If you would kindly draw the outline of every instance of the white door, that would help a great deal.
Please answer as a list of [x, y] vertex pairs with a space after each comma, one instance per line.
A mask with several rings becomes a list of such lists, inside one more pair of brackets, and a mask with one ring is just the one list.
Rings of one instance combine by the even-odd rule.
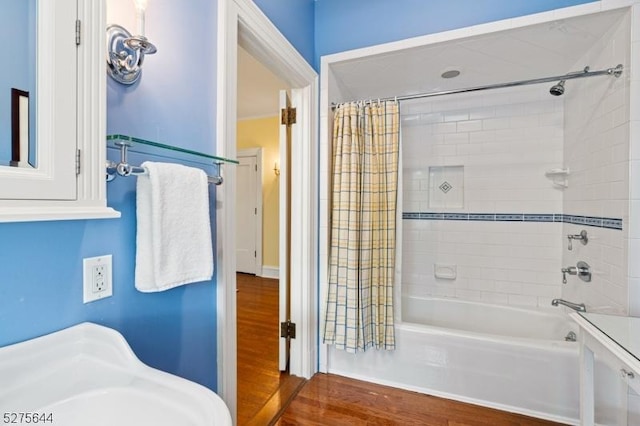
[[258, 270], [257, 265], [257, 249], [256, 234], [258, 215], [258, 207], [256, 203], [257, 193], [257, 160], [255, 156], [248, 157], [238, 157], [240, 163], [236, 168], [237, 184], [236, 207], [236, 271], [244, 273], [256, 274]]

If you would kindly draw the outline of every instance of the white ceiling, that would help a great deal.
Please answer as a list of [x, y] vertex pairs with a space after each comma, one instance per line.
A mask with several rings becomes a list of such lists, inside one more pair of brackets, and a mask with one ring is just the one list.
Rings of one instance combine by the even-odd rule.
[[[342, 90], [344, 97], [351, 100], [390, 97], [544, 77], [580, 70], [585, 64], [576, 69], [572, 69], [580, 58], [605, 34], [619, 22], [626, 10], [621, 9], [602, 13], [562, 20], [453, 41], [434, 44], [332, 64], [331, 68]], [[238, 53], [238, 116], [240, 120], [278, 115], [278, 92], [289, 87], [268, 69], [239, 46]], [[439, 76], [448, 69], [459, 69], [462, 75], [453, 79], [443, 79]]]
[[[597, 41], [620, 21], [627, 10], [621, 9], [603, 13], [562, 20], [457, 40], [423, 46], [332, 64], [331, 68], [341, 88], [344, 98], [336, 101], [382, 98], [476, 86], [552, 76], [580, 70], [588, 64], [581, 64], [578, 69], [572, 69], [580, 59]], [[452, 68], [460, 70], [462, 75], [453, 79], [440, 78], [442, 72]], [[618, 64], [608, 64], [612, 68]]]
[[243, 49], [244, 48], [238, 47], [238, 81], [237, 104], [237, 116], [239, 120], [274, 116], [278, 115], [279, 90], [288, 89], [287, 85], [278, 78], [269, 70]]

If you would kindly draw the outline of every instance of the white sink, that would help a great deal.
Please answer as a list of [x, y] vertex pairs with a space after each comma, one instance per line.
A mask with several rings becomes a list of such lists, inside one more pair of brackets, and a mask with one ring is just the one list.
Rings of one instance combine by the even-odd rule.
[[221, 398], [209, 389], [190, 381], [147, 366], [136, 357], [122, 335], [109, 328], [90, 323], [84, 323], [38, 338], [0, 348], [0, 414], [11, 413], [34, 413], [52, 418], [47, 424], [70, 426], [126, 426], [130, 425], [177, 426], [232, 425], [229, 411]]

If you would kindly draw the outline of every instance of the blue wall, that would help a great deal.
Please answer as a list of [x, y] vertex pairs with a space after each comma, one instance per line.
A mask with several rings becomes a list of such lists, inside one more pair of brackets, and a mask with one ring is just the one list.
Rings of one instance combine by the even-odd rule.
[[210, 153], [215, 149], [216, 87], [216, 76], [217, 2], [208, 0], [191, 0], [187, 2], [177, 2], [173, 0], [154, 0], [149, 2], [146, 14], [146, 35], [158, 48], [157, 54], [146, 56], [141, 79], [134, 85], [126, 87], [108, 78], [108, 133], [121, 133]]
[[[135, 251], [135, 178], [121, 178], [109, 184], [109, 204], [123, 213], [121, 219], [90, 221], [76, 221], [0, 224], [0, 256], [2, 267], [0, 283], [0, 346], [51, 332], [84, 321], [90, 321], [112, 327], [122, 332], [140, 359], [153, 366], [191, 379], [214, 389], [216, 385], [215, 282], [192, 284], [164, 292], [151, 294], [138, 293], [133, 284]], [[82, 258], [113, 253], [113, 297], [84, 305], [82, 301]]]
[[[119, 178], [108, 185], [108, 204], [123, 213], [121, 219], [0, 224], [0, 346], [27, 339], [85, 321], [91, 321], [112, 327], [123, 333], [139, 358], [150, 365], [191, 379], [215, 390], [217, 385], [216, 318], [216, 281], [192, 284], [159, 293], [143, 294], [134, 290], [135, 232], [135, 178]], [[141, 82], [132, 87], [121, 86], [108, 79], [108, 131], [150, 138], [196, 150], [214, 153], [215, 135], [216, 69], [216, 3], [209, 0], [190, 0], [189, 5], [171, 0], [152, 0], [147, 13], [147, 36], [158, 45], [159, 53], [147, 58]], [[82, 301], [82, 258], [113, 253], [113, 297], [84, 305]], [[162, 161], [156, 158], [131, 155], [131, 164], [138, 164], [147, 159]], [[118, 153], [108, 150], [109, 158], [116, 159]]]
[[270, 20], [298, 51], [310, 64], [314, 64], [314, 38], [315, 18], [314, 11], [316, 0], [254, 0], [254, 2]]
[[324, 55], [453, 29], [556, 9], [594, 1], [588, 0], [400, 0], [317, 0], [315, 12], [315, 49], [316, 65], [319, 65], [319, 58]]
[[[216, 390], [216, 281], [192, 284], [156, 294], [139, 294], [133, 286], [135, 249], [135, 178], [119, 178], [108, 185], [108, 204], [122, 212], [122, 218], [109, 220], [0, 224], [0, 346], [31, 338], [84, 321], [93, 321], [121, 330], [140, 359], [153, 366], [191, 379]], [[158, 54], [147, 58], [141, 82], [129, 88], [108, 82], [108, 133], [124, 133], [212, 153], [215, 142], [216, 90], [216, 1], [202, 0], [179, 2], [172, 0], [152, 0], [147, 13], [147, 35], [159, 48]], [[412, 36], [584, 2], [576, 0], [550, 1], [479, 0], [433, 1], [413, 0], [317, 0], [315, 30], [316, 53], [311, 53], [310, 0], [257, 0], [269, 16], [305, 58]], [[114, 297], [85, 305], [82, 301], [82, 258], [113, 253]], [[132, 155], [131, 162], [137, 164], [148, 158]], [[109, 150], [109, 157], [114, 158], [118, 154]], [[359, 15], [356, 25], [349, 22]]]

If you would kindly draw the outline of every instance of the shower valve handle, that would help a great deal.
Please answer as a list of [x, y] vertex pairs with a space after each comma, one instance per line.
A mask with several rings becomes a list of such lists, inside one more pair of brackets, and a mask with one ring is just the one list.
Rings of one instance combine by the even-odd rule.
[[576, 266], [571, 266], [560, 269], [563, 275], [562, 281], [563, 285], [567, 283], [566, 275], [576, 275], [583, 281], [587, 282], [591, 282], [592, 277], [592, 273], [590, 267], [587, 263], [583, 261], [579, 261]]
[[563, 285], [567, 283], [566, 274], [573, 275], [577, 275], [578, 271], [576, 267], [572, 266], [569, 267], [560, 269], [563, 275], [562, 281]]
[[582, 230], [579, 234], [569, 234], [567, 235], [568, 241], [568, 250], [572, 251], [572, 241], [575, 240], [579, 240], [585, 246], [588, 242], [588, 237], [587, 232], [586, 230]]

